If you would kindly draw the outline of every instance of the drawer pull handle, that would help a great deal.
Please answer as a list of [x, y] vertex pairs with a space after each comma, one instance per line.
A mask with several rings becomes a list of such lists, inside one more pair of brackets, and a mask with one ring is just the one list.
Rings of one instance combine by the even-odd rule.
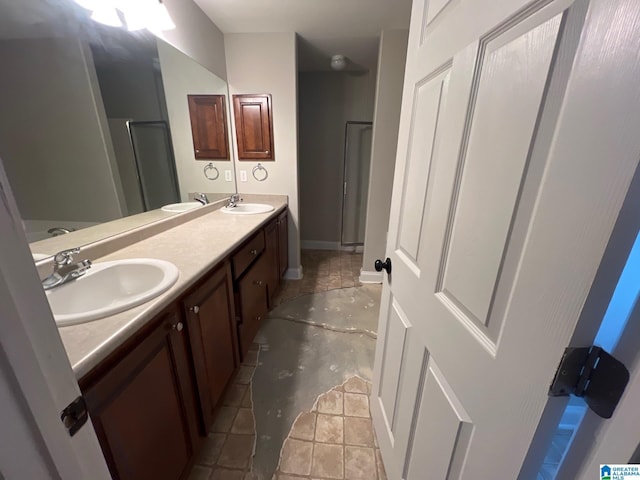
[[251, 251], [250, 249], [250, 254], [255, 256], [256, 254], [257, 256], [258, 250], [256, 249], [252, 249]]
[[177, 331], [180, 332], [182, 331], [184, 327], [182, 322], [178, 322], [177, 324], [172, 325], [172, 329]]
[[192, 307], [191, 306], [190, 311], [196, 314], [198, 314], [200, 309], [197, 305]]
[[256, 280], [258, 281], [254, 281], [254, 284], [258, 286], [262, 286], [263, 285], [263, 281], [261, 280]]

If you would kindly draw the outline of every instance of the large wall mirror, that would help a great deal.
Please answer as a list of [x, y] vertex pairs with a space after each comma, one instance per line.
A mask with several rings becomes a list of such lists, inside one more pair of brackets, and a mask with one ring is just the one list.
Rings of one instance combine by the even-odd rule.
[[[24, 0], [18, 1], [0, 0], [0, 156], [17, 202], [33, 252], [50, 256], [60, 247], [58, 235], [68, 235], [68, 244], [80, 246], [177, 214], [161, 207], [186, 201], [193, 192], [205, 192], [211, 201], [227, 197], [236, 190], [234, 163], [230, 156], [229, 97], [226, 82], [174, 48], [145, 30], [133, 32], [94, 23], [82, 8], [69, 1]], [[199, 119], [190, 112], [189, 96], [215, 100], [215, 120], [226, 122], [212, 132], [194, 123]], [[226, 150], [210, 147], [203, 153], [197, 143], [205, 144], [228, 146]]]

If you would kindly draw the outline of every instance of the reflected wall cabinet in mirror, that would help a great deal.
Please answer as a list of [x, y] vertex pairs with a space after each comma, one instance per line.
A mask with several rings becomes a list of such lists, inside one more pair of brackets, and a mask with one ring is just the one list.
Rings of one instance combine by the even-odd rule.
[[272, 102], [270, 94], [233, 95], [234, 113], [238, 156], [238, 160], [274, 160], [273, 139]]
[[[41, 259], [67, 248], [82, 246], [180, 214], [160, 210], [164, 205], [189, 201], [192, 192], [205, 192], [211, 202], [227, 198], [236, 191], [234, 165], [230, 160], [230, 128], [225, 125], [230, 107], [227, 82], [172, 46], [145, 30], [130, 32], [123, 28], [105, 26], [93, 21], [90, 11], [73, 2], [61, 1], [22, 0], [0, 3], [0, 160], [10, 183], [32, 251]], [[215, 99], [214, 127], [201, 139], [209, 153], [203, 157], [217, 163], [218, 177], [207, 176], [195, 153], [187, 97], [191, 94], [210, 96]]]
[[188, 102], [194, 149], [195, 158], [198, 160], [229, 160], [228, 136], [227, 132], [226, 123], [225, 95], [188, 95]]

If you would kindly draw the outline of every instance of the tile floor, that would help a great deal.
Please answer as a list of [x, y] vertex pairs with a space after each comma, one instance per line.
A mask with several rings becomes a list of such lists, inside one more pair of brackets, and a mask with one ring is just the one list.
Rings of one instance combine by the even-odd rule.
[[329, 290], [359, 286], [362, 284], [358, 280], [362, 265], [363, 257], [361, 253], [319, 250], [302, 250], [301, 255], [304, 278], [300, 280], [287, 280], [274, 300], [274, 305], [278, 305], [285, 301], [307, 294], [323, 292]]
[[[273, 464], [262, 473], [256, 467], [256, 427], [255, 404], [252, 398], [255, 388], [254, 373], [258, 365], [260, 346], [256, 344], [226, 392], [215, 422], [196, 460], [188, 480], [268, 480], [273, 475], [273, 480], [386, 480], [369, 413], [369, 400], [370, 384], [360, 377], [342, 376], [338, 381], [348, 378], [346, 382], [321, 395], [310, 411], [305, 411], [297, 417], [287, 437], [287, 431], [297, 412], [303, 408], [293, 410], [287, 424], [279, 413], [277, 430], [284, 430], [274, 445]], [[296, 298], [316, 298], [313, 294], [338, 289], [359, 286], [358, 278], [362, 262], [361, 253], [304, 250], [302, 256], [305, 276], [303, 280], [285, 282], [274, 305]], [[332, 311], [333, 303], [339, 304], [339, 299], [325, 299], [326, 306], [321, 310], [332, 317], [331, 321], [324, 319], [322, 323], [335, 323], [335, 317], [342, 309], [337, 307]], [[288, 331], [302, 329], [314, 338], [319, 335], [316, 327], [286, 323]], [[367, 297], [362, 309], [375, 320], [377, 314], [376, 303]], [[348, 342], [342, 348], [354, 353], [353, 335], [328, 331], [325, 335], [343, 335]], [[374, 343], [370, 338], [361, 334], [356, 337]], [[305, 304], [307, 315], [313, 308]], [[299, 367], [301, 359], [294, 355], [296, 363]], [[325, 383], [325, 389], [338, 382]], [[277, 473], [272, 473], [277, 460], [278, 466]], [[346, 323], [353, 315], [344, 315]], [[256, 400], [259, 405], [262, 400], [260, 395]], [[311, 396], [308, 406], [316, 396]], [[269, 354], [268, 344], [264, 347]]]
[[258, 361], [259, 345], [254, 343], [232, 383], [228, 387], [223, 400], [223, 405], [219, 410], [213, 425], [192, 469], [188, 480], [255, 480], [251, 472], [252, 460], [255, 450], [255, 422], [253, 409], [251, 380]]
[[305, 479], [316, 480], [386, 480], [386, 476], [375, 437], [369, 407], [370, 383], [358, 377], [352, 377], [343, 384], [320, 396], [311, 410], [300, 414], [294, 423], [281, 451], [280, 461], [275, 476], [275, 480], [300, 480]]

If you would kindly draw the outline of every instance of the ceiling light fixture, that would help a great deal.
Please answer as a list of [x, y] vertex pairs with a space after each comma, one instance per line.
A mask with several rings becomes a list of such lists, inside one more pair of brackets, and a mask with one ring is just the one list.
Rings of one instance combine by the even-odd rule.
[[333, 55], [331, 58], [331, 62], [330, 64], [332, 69], [338, 71], [344, 70], [346, 66], [347, 62], [346, 57], [343, 55]]
[[122, 27], [123, 25], [121, 20], [115, 8], [107, 6], [101, 6], [93, 11], [90, 18], [95, 21], [102, 24], [113, 27]]
[[118, 14], [118, 11], [122, 12], [128, 30], [133, 31], [140, 30], [145, 28], [156, 33], [163, 31], [175, 29], [176, 27], [166, 7], [161, 0], [73, 0], [79, 5], [92, 12], [91, 19], [98, 22], [109, 26], [122, 27], [123, 23]]
[[163, 31], [176, 29], [176, 26], [171, 17], [167, 9], [162, 0], [158, 0], [158, 4], [155, 8], [154, 17], [153, 21], [155, 25], [155, 29]]

